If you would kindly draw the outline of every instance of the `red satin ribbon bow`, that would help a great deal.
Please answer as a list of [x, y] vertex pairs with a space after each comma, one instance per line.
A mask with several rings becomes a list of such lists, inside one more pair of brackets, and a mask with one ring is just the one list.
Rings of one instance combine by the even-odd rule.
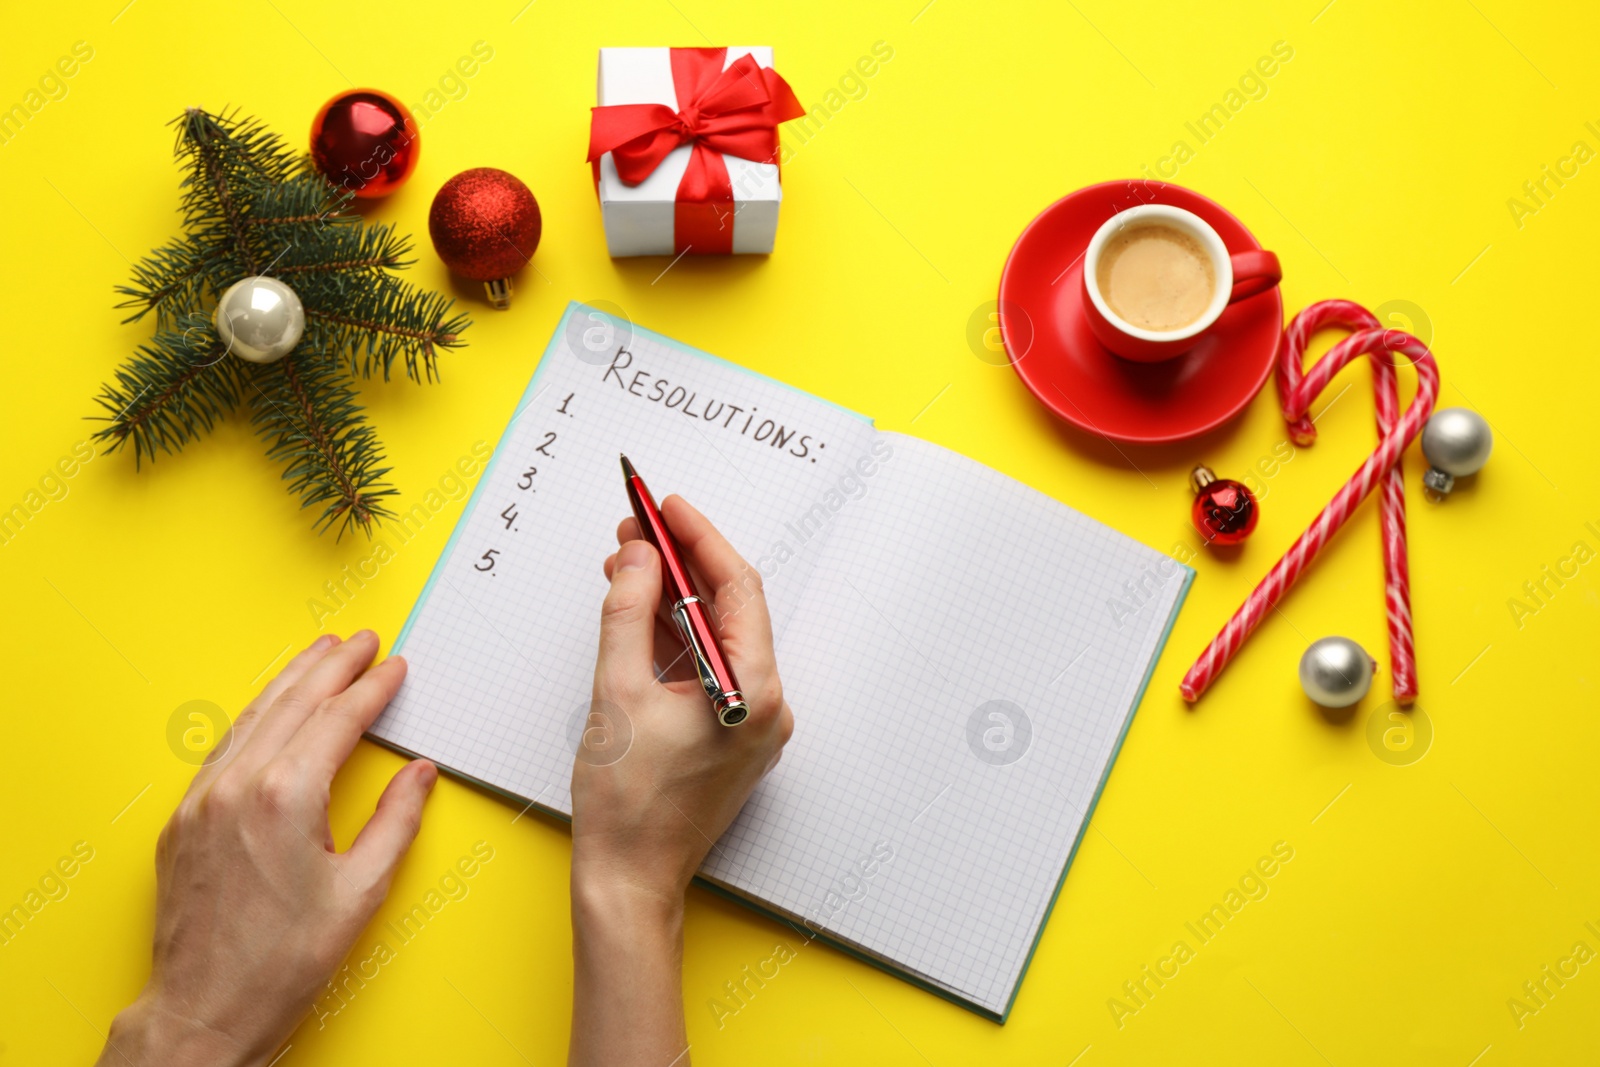
[[675, 252], [732, 253], [733, 190], [723, 153], [760, 163], [775, 163], [779, 145], [776, 125], [806, 113], [788, 85], [774, 70], [762, 67], [747, 53], [725, 69], [726, 48], [671, 48], [670, 57], [678, 110], [659, 104], [625, 104], [593, 108], [588, 161], [595, 163], [607, 152], [612, 153], [621, 180], [630, 186], [643, 182], [672, 150], [685, 143], [693, 144], [691, 159], [675, 195]]

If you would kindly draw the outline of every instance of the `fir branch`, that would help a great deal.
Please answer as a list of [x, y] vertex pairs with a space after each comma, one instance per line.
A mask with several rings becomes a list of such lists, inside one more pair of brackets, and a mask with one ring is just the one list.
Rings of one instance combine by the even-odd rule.
[[200, 243], [220, 245], [237, 262], [239, 275], [256, 275], [265, 259], [254, 243], [258, 235], [246, 222], [247, 208], [259, 194], [292, 177], [299, 166], [277, 135], [266, 130], [257, 120], [238, 120], [228, 115], [216, 116], [192, 107], [179, 120], [178, 155], [187, 158], [188, 174], [184, 180], [183, 208], [185, 228]]
[[410, 242], [388, 225], [332, 228], [315, 249], [292, 245], [267, 273], [276, 276], [316, 273], [352, 272], [379, 274], [387, 270], [402, 270], [412, 265]]
[[357, 213], [349, 212], [331, 206], [329, 209], [295, 215], [267, 215], [253, 214], [249, 221], [254, 226], [292, 226], [315, 222], [322, 223], [359, 222], [361, 217]]
[[331, 187], [316, 172], [299, 172], [280, 182], [252, 187], [248, 221], [252, 228], [268, 231], [272, 240], [293, 242], [303, 240], [315, 241], [326, 230], [360, 228], [363, 217], [349, 209], [354, 200], [353, 194]]
[[242, 226], [229, 221], [249, 215], [250, 202], [260, 193], [278, 187], [297, 173], [298, 164], [279, 138], [255, 121], [213, 115], [191, 108], [174, 122], [179, 128], [175, 153], [187, 163], [184, 202], [185, 225], [192, 231], [174, 243], [158, 248], [134, 267], [132, 284], [116, 290], [127, 298], [117, 306], [135, 309], [125, 322], [135, 321], [155, 309], [160, 325], [169, 326], [173, 317], [165, 308], [194, 309], [208, 293], [214, 295], [255, 268], [259, 250]]
[[158, 324], [169, 327], [175, 319], [198, 305], [208, 289], [215, 290], [219, 285], [218, 267], [226, 268], [224, 251], [205, 248], [192, 238], [185, 237], [174, 243], [157, 249], [134, 266], [132, 284], [117, 286], [115, 291], [127, 298], [118, 303], [116, 307], [136, 309], [122, 322], [129, 323], [139, 320], [152, 311], [156, 311]]
[[240, 394], [239, 361], [227, 357], [226, 347], [204, 315], [186, 315], [176, 321], [173, 328], [159, 332], [116, 372], [116, 383], [106, 383], [96, 401], [106, 410], [108, 426], [94, 434], [95, 439], [106, 443], [108, 454], [133, 440], [137, 466], [146, 458], [154, 460], [157, 450], [172, 453], [213, 427], [238, 401]]
[[259, 435], [270, 441], [268, 457], [288, 463], [283, 476], [304, 507], [323, 506], [314, 526], [319, 532], [338, 525], [339, 535], [357, 525], [370, 537], [374, 520], [394, 517], [384, 499], [398, 492], [382, 480], [388, 472], [374, 428], [368, 425], [341, 365], [329, 355], [303, 344], [296, 352], [276, 363], [256, 368], [251, 376], [253, 417]]
[[280, 265], [271, 272], [275, 276], [284, 276], [298, 273], [356, 271], [391, 269], [398, 265], [392, 256], [386, 254], [363, 258], [301, 264]]
[[204, 131], [206, 138], [217, 144], [219, 152], [227, 156], [231, 164], [264, 183], [276, 183], [288, 180], [304, 168], [305, 162], [286, 144], [281, 136], [267, 128], [264, 122], [253, 117], [241, 118], [239, 107], [213, 114], [191, 106], [169, 124], [178, 127], [178, 149], [181, 154], [186, 143], [192, 143], [196, 129]]
[[335, 275], [325, 279], [325, 284], [298, 290], [305, 308], [307, 333], [317, 347], [344, 355], [353, 371], [369, 378], [380, 371], [387, 382], [395, 358], [403, 358], [406, 375], [418, 382], [437, 380], [437, 351], [462, 345], [459, 335], [470, 325], [465, 314], [446, 317], [454, 301], [434, 292], [418, 290], [387, 275]]
[[[377, 276], [386, 270], [402, 270], [412, 264], [410, 240], [388, 224], [365, 225], [344, 223], [333, 223], [328, 225], [304, 226], [287, 230], [280, 236], [276, 231], [269, 236], [269, 243], [282, 243], [265, 273], [277, 276], [313, 273], [363, 272]], [[295, 286], [312, 283], [296, 281]]]
[[[305, 507], [321, 506], [315, 528], [359, 526], [371, 536], [373, 522], [392, 515], [381, 445], [358, 405], [351, 374], [390, 376], [395, 359], [403, 359], [406, 375], [419, 382], [436, 379], [438, 349], [456, 347], [468, 321], [445, 296], [412, 288], [389, 274], [412, 265], [412, 243], [388, 225], [365, 226], [349, 191], [330, 185], [257, 120], [190, 109], [176, 120], [176, 153], [186, 172], [180, 186], [184, 235], [135, 264], [130, 283], [118, 288], [131, 323], [155, 311], [157, 330], [95, 398], [108, 425], [93, 436], [112, 452], [133, 440], [137, 464], [161, 451], [174, 452], [212, 427], [247, 394], [270, 457], [286, 464], [284, 476]], [[229, 285], [256, 273], [288, 278], [307, 312], [307, 331], [296, 351], [274, 365], [258, 366], [230, 357], [211, 324], [210, 304]]]

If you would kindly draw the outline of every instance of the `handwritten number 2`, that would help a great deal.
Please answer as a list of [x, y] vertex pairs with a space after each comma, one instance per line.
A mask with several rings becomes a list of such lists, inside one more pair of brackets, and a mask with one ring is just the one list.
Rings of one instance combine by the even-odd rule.
[[548, 446], [553, 443], [557, 438], [556, 432], [546, 432], [544, 440], [536, 449], [537, 452], [550, 458], [554, 458], [552, 454], [547, 451]]
[[481, 564], [474, 563], [474, 569], [481, 572], [487, 572], [493, 570], [495, 563], [494, 557], [498, 554], [499, 550], [492, 549], [486, 551], [481, 558], [482, 562]]

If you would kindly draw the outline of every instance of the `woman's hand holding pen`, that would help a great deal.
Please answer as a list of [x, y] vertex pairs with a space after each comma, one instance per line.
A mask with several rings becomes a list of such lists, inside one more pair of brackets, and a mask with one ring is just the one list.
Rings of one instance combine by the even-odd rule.
[[662, 501], [663, 517], [712, 601], [724, 651], [738, 676], [751, 715], [737, 727], [721, 726], [697, 680], [657, 681], [656, 664], [666, 667], [683, 654], [683, 644], [657, 623], [662, 590], [661, 557], [641, 536], [635, 518], [624, 519], [617, 530], [620, 550], [604, 562], [611, 587], [605, 598], [590, 725], [596, 745], [580, 750], [572, 778], [573, 832], [572, 889], [576, 980], [572, 1063], [670, 1062], [685, 1049], [679, 975], [684, 894], [695, 872], [778, 756], [794, 728], [775, 664], [770, 618], [758, 574], [697, 509], [675, 495]]

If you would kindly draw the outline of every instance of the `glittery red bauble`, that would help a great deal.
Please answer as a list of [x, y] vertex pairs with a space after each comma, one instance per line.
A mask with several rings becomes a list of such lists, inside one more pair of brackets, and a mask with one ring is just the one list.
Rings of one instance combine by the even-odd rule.
[[451, 270], [471, 280], [490, 282], [509, 277], [526, 264], [538, 246], [542, 230], [541, 213], [534, 196], [518, 178], [495, 168], [476, 168], [462, 172], [446, 182], [435, 197], [429, 214], [429, 230], [436, 252]]
[[330, 182], [364, 199], [386, 196], [403, 184], [414, 170], [420, 150], [420, 133], [408, 109], [392, 96], [374, 89], [361, 89], [338, 94], [322, 106], [314, 120], [311, 132], [311, 153], [317, 168]]
[[1192, 508], [1192, 519], [1195, 526], [1209, 543], [1217, 545], [1234, 545], [1246, 539], [1254, 529], [1259, 519], [1259, 506], [1253, 494], [1241, 483], [1227, 479], [1217, 479], [1203, 467], [1197, 469], [1192, 477], [1196, 493]]

